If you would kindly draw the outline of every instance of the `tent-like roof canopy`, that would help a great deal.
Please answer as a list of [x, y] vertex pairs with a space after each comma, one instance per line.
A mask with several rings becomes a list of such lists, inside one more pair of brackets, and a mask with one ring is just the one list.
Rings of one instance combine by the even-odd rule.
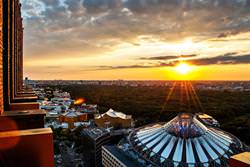
[[138, 129], [131, 133], [129, 138], [129, 142], [133, 149], [139, 156], [144, 158], [146, 161], [151, 163], [155, 166], [181, 166], [185, 167], [204, 166], [227, 166], [228, 160], [230, 156], [238, 153], [243, 150], [243, 146], [241, 142], [234, 136], [217, 128], [208, 127], [201, 123], [194, 115], [190, 114], [180, 114], [168, 123], [152, 125], [148, 126]]
[[131, 116], [129, 115], [127, 115], [121, 112], [117, 112], [112, 109], [109, 109], [106, 113], [102, 114], [102, 117], [106, 115], [108, 115], [110, 117], [116, 118], [127, 119], [131, 119]]

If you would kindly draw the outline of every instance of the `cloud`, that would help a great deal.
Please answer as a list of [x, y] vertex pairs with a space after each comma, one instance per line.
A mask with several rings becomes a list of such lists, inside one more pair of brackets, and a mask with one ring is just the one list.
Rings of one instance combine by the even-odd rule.
[[198, 65], [219, 65], [236, 64], [250, 64], [250, 54], [240, 55], [236, 55], [236, 53], [229, 53], [219, 56], [212, 57], [208, 58], [203, 58], [188, 60], [191, 64]]
[[60, 58], [64, 55], [72, 55], [72, 57], [81, 56], [99, 56], [108, 53], [121, 44], [126, 43], [134, 44], [135, 47], [140, 45], [140, 41], [138, 41], [138, 36], [144, 35], [163, 42], [178, 41], [190, 36], [196, 38], [209, 39], [218, 37], [222, 39], [226, 37], [250, 31], [250, 19], [249, 0], [194, 0], [190, 1], [184, 0], [62, 0], [35, 0], [22, 0], [23, 11], [25, 30], [25, 55], [30, 58], [47, 57], [56, 57]]
[[91, 13], [95, 13], [106, 12], [108, 10], [113, 10], [118, 8], [122, 6], [122, 1], [120, 0], [84, 0], [83, 2], [83, 6], [85, 7], [87, 11]]
[[136, 64], [132, 65], [116, 66], [100, 66], [96, 67], [95, 71], [96, 70], [110, 70], [125, 69], [141, 69], [154, 68], [167, 67], [171, 67], [175, 65], [173, 62], [167, 62], [169, 63], [163, 62], [156, 62], [158, 63], [144, 64]]
[[220, 33], [217, 37], [220, 38], [225, 38], [231, 36], [237, 35], [239, 32], [232, 30], [234, 31], [229, 31]]
[[191, 55], [187, 55], [173, 56], [162, 56], [148, 57], [143, 57], [139, 59], [141, 60], [169, 60], [183, 58], [190, 58], [198, 56], [195, 54], [189, 54]]
[[[216, 57], [197, 58], [186, 60], [184, 61], [193, 65], [201, 66], [206, 65], [227, 65], [246, 64], [250, 64], [250, 54], [240, 55], [236, 55], [239, 53], [234, 52], [228, 53], [227, 53], [223, 55], [215, 56]], [[160, 61], [149, 64], [138, 64], [123, 66], [99, 66], [94, 69], [95, 70], [106, 70], [125, 69], [129, 69], [148, 68], [153, 68], [168, 67], [172, 67], [176, 65], [181, 62], [178, 60], [172, 60], [174, 61], [163, 62], [165, 61]], [[186, 55], [187, 57], [189, 56], [189, 58], [195, 57], [197, 55]], [[146, 59], [149, 60], [164, 60], [159, 57], [161, 59]], [[168, 56], [171, 57], [175, 57], [173, 56]]]

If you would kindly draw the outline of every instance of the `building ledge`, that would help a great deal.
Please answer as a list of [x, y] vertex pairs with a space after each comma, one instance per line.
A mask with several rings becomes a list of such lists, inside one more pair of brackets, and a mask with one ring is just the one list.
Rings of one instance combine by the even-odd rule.
[[0, 166], [17, 167], [15, 166], [35, 167], [33, 166], [46, 167], [54, 167], [54, 161], [53, 138], [53, 134], [51, 128], [42, 128], [40, 129], [34, 129], [22, 130], [14, 131], [0, 132]]
[[6, 111], [0, 115], [1, 118], [3, 116], [8, 117], [13, 117], [17, 116], [18, 117], [22, 116], [37, 115], [46, 115], [46, 111], [45, 110], [41, 110], [37, 109], [38, 110], [27, 110], [23, 111], [25, 110], [17, 111]]
[[1, 121], [0, 127], [0, 131], [19, 130], [32, 129], [43, 128], [44, 126], [44, 120], [46, 113], [44, 110], [21, 110], [17, 111], [6, 111], [0, 115], [0, 123]]
[[33, 96], [30, 94], [19, 94], [15, 96], [13, 100], [13, 101], [18, 103], [19, 102], [36, 102], [38, 98], [37, 96], [33, 95]]
[[229, 165], [231, 167], [249, 167], [250, 165], [250, 152], [244, 152], [239, 154], [238, 154], [231, 157], [230, 156]]
[[19, 90], [18, 89], [18, 93], [23, 93], [30, 94], [34, 94], [34, 93], [33, 89], [23, 88]]
[[11, 103], [10, 106], [10, 110], [13, 111], [28, 110], [35, 110], [39, 109], [39, 103], [35, 102], [24, 102], [20, 103]]
[[41, 134], [52, 134], [52, 132], [51, 128], [40, 128], [38, 129], [33, 129], [21, 130], [17, 130], [2, 132], [0, 132], [0, 139], [3, 138], [7, 137], [5, 136], [11, 137], [16, 136], [18, 134], [20, 136], [34, 135]]
[[18, 90], [17, 95], [23, 95], [32, 96], [36, 96], [34, 92], [20, 91], [19, 92]]

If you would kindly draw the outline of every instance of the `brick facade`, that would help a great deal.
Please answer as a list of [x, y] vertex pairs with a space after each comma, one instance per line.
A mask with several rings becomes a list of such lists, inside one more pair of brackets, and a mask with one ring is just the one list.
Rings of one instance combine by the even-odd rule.
[[37, 97], [29, 90], [24, 89], [23, 84], [23, 27], [21, 13], [21, 5], [19, 0], [0, 0], [2, 1], [1, 5], [4, 7], [0, 8], [3, 10], [3, 19], [0, 20], [3, 22], [3, 30], [2, 37], [3, 41], [2, 45], [4, 49], [1, 58], [2, 60], [3, 70], [1, 73], [3, 78], [3, 90], [4, 94], [3, 98], [4, 110], [21, 110], [34, 109], [38, 109], [38, 103], [36, 103]]
[[[2, 56], [0, 56], [0, 114], [3, 113], [3, 67]], [[2, 39], [2, 22], [3, 24], [2, 19], [2, 0], [0, 0], [0, 55], [2, 55], [3, 44]]]
[[53, 135], [51, 129], [44, 129], [44, 122], [45, 110], [35, 110], [39, 108], [38, 103], [34, 102], [36, 99], [34, 95], [29, 90], [28, 94], [23, 87], [23, 52], [23, 28], [21, 14], [21, 6], [18, 0], [0, 0], [0, 166], [2, 167], [6, 166], [10, 167], [23, 166], [30, 167], [28, 166], [52, 167], [54, 166], [53, 145]]
[[[0, 38], [0, 91], [0, 130], [13, 130], [16, 128], [21, 129], [38, 128], [42, 128], [44, 125], [44, 121], [45, 111], [39, 110], [39, 103], [36, 102], [36, 96], [29, 90], [27, 93], [23, 86], [23, 31], [23, 27], [21, 13], [21, 5], [19, 0], [0, 0], [0, 25], [1, 29]], [[17, 127], [8, 126], [10, 121], [15, 121], [15, 124], [19, 126]]]

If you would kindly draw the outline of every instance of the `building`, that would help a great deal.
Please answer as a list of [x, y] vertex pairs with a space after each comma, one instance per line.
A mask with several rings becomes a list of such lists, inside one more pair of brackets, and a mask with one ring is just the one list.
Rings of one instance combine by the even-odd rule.
[[125, 155], [120, 149], [115, 146], [112, 146], [106, 145], [102, 147], [102, 163], [104, 167], [140, 167], [140, 165], [133, 159], [128, 156]]
[[129, 128], [133, 126], [133, 120], [131, 115], [127, 115], [123, 113], [114, 111], [115, 110], [111, 109], [106, 112], [107, 113], [101, 114], [95, 117], [95, 123], [96, 123], [98, 127], [106, 127], [104, 128], [110, 127], [114, 127], [115, 129], [120, 128]]
[[[21, 13], [21, 5], [18, 0], [0, 0], [1, 8], [1, 17], [0, 21], [1, 29], [1, 41], [0, 72], [0, 112], [2, 117], [7, 117], [15, 120], [18, 125], [18, 128], [21, 129], [33, 128], [39, 128], [44, 121], [45, 112], [43, 110], [39, 110], [39, 103], [36, 102], [37, 98], [33, 91], [24, 87], [23, 82], [23, 29]], [[32, 119], [37, 121], [30, 122]], [[20, 111], [27, 110], [24, 112]]]
[[83, 149], [84, 158], [88, 164], [86, 165], [93, 167], [102, 167], [102, 146], [107, 145], [110, 141], [110, 134], [107, 130], [99, 128], [88, 128], [83, 130], [81, 134]]
[[79, 106], [75, 106], [75, 107], [78, 112], [87, 113], [88, 115], [88, 119], [94, 119], [94, 116], [99, 113], [97, 109], [97, 105], [95, 104], [89, 104], [83, 103], [83, 104]]
[[31, 89], [24, 87], [23, 80], [23, 29], [21, 13], [21, 5], [18, 0], [0, 0], [0, 158], [0, 166], [5, 167], [25, 166], [29, 167], [33, 166], [50, 167], [54, 166], [53, 153], [53, 137], [51, 129], [44, 128], [44, 119], [45, 113], [43, 110], [39, 110], [39, 105], [36, 101], [37, 97]]
[[231, 157], [229, 162], [229, 166], [232, 167], [249, 167], [250, 165], [250, 161], [249, 156], [250, 158], [250, 152], [245, 152], [238, 154]]
[[59, 119], [61, 123], [64, 122], [68, 123], [68, 128], [73, 129], [75, 127], [75, 123], [80, 122], [82, 122], [87, 121], [88, 117], [87, 119], [87, 114], [73, 111], [74, 110], [69, 110], [68, 112], [64, 113], [59, 116]]
[[71, 98], [70, 93], [66, 92], [64, 92], [56, 90], [56, 91], [53, 92], [54, 97], [65, 98]]
[[36, 103], [37, 98], [32, 90], [25, 88], [23, 84], [23, 28], [21, 14], [21, 5], [18, 0], [2, 0], [3, 6], [2, 10], [3, 14], [2, 31], [2, 48], [6, 48], [2, 50], [2, 57], [1, 55], [2, 62], [1, 67], [2, 65], [2, 77], [4, 80], [2, 87], [3, 89], [3, 102], [5, 110], [10, 111], [8, 110], [30, 109], [34, 109], [34, 108], [38, 109], [39, 105], [40, 104]]
[[216, 121], [213, 117], [203, 113], [198, 113], [197, 115], [196, 113], [196, 118], [202, 122], [204, 124], [208, 126], [220, 127], [220, 126], [217, 120]]
[[248, 148], [236, 137], [220, 129], [205, 125], [195, 117], [196, 115], [182, 113], [167, 123], [154, 124], [139, 128], [130, 133], [126, 140], [120, 143], [119, 147], [123, 150], [125, 154], [138, 161], [141, 166], [184, 166], [182, 167], [191, 166], [208, 166], [212, 167], [217, 166], [227, 167], [229, 165], [228, 161], [231, 156], [235, 155], [248, 150]]

